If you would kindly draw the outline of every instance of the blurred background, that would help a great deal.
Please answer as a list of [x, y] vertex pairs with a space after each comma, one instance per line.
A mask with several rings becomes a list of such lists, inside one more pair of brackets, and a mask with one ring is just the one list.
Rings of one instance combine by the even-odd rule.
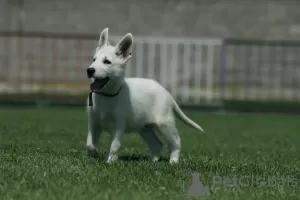
[[108, 26], [110, 40], [117, 42], [125, 33], [132, 32], [135, 40], [133, 55], [126, 72], [128, 77], [145, 77], [155, 79], [168, 89], [182, 106], [222, 110], [269, 112], [300, 112], [300, 93], [298, 89], [300, 85], [300, 2], [295, 0], [266, 0], [262, 1], [240, 0], [152, 0], [88, 0], [84, 1], [76, 0], [0, 0], [0, 104], [31, 104], [42, 105], [47, 104], [84, 105], [89, 91], [89, 81], [86, 75], [86, 68], [90, 65], [100, 32]]

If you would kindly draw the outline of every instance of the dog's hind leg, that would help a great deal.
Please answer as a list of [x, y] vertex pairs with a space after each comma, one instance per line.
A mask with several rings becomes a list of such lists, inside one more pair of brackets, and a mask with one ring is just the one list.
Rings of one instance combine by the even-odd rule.
[[150, 151], [151, 157], [153, 162], [155, 162], [159, 160], [161, 156], [163, 147], [163, 144], [157, 136], [154, 129], [153, 125], [147, 125], [140, 131], [140, 135], [145, 142], [148, 146]]
[[88, 113], [88, 129], [87, 144], [87, 149], [88, 155], [89, 157], [98, 158], [100, 157], [98, 149], [99, 141], [100, 134], [102, 130], [100, 125], [100, 121], [96, 120], [99, 118], [97, 116], [90, 111]]
[[172, 164], [173, 163], [178, 163], [179, 161], [180, 154], [181, 148], [181, 140], [177, 129], [174, 122], [170, 123], [162, 123], [157, 126], [158, 131], [166, 140], [168, 144], [169, 154], [170, 152], [170, 158], [169, 162]]

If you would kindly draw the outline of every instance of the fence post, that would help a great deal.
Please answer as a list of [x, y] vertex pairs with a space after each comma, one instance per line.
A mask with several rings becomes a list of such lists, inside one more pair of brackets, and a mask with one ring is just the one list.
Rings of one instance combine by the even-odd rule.
[[213, 99], [213, 76], [214, 60], [213, 55], [214, 57], [215, 49], [215, 45], [208, 45], [207, 53], [207, 61], [206, 82], [206, 103], [210, 105]]
[[227, 48], [226, 44], [226, 40], [222, 43], [221, 47], [220, 58], [220, 77], [221, 81], [220, 90], [220, 97], [221, 101], [225, 100], [225, 96], [226, 82], [226, 69], [227, 65], [226, 54]]
[[[0, 66], [0, 70], [4, 73], [0, 75], [1, 76], [0, 78], [4, 80], [5, 81], [9, 81], [9, 71], [11, 63], [11, 58], [13, 54], [11, 52], [12, 41], [10, 37], [2, 35], [4, 41], [3, 42], [5, 50], [6, 51], [3, 51], [4, 56], [3, 61], [3, 66]], [[11, 9], [12, 8], [8, 6], [9, 2], [9, 0], [7, 0], [6, 3], [7, 8], [6, 9], [4, 12], [4, 22], [6, 22], [4, 26], [8, 31], [10, 31], [12, 22], [13, 16]]]
[[24, 10], [24, 0], [20, 0], [18, 1], [19, 13], [19, 26], [18, 28], [19, 32], [23, 32], [24, 24], [25, 11]]

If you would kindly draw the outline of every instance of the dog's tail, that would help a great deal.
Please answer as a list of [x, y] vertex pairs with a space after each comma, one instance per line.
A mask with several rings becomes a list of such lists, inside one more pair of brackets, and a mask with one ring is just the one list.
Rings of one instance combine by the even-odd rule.
[[205, 132], [202, 127], [197, 124], [187, 117], [182, 111], [174, 99], [172, 97], [173, 103], [173, 108], [177, 117], [185, 123], [190, 126], [194, 128], [199, 131], [202, 131], [204, 134]]

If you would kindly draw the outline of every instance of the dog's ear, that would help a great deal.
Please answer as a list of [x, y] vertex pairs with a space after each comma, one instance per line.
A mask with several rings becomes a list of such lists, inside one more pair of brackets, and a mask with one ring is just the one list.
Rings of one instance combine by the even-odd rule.
[[109, 44], [108, 37], [108, 28], [106, 28], [101, 32], [98, 44], [98, 48], [100, 48]]
[[128, 33], [122, 38], [116, 46], [116, 49], [115, 54], [126, 62], [127, 60], [131, 58], [131, 56], [133, 45], [133, 37], [131, 33]]

